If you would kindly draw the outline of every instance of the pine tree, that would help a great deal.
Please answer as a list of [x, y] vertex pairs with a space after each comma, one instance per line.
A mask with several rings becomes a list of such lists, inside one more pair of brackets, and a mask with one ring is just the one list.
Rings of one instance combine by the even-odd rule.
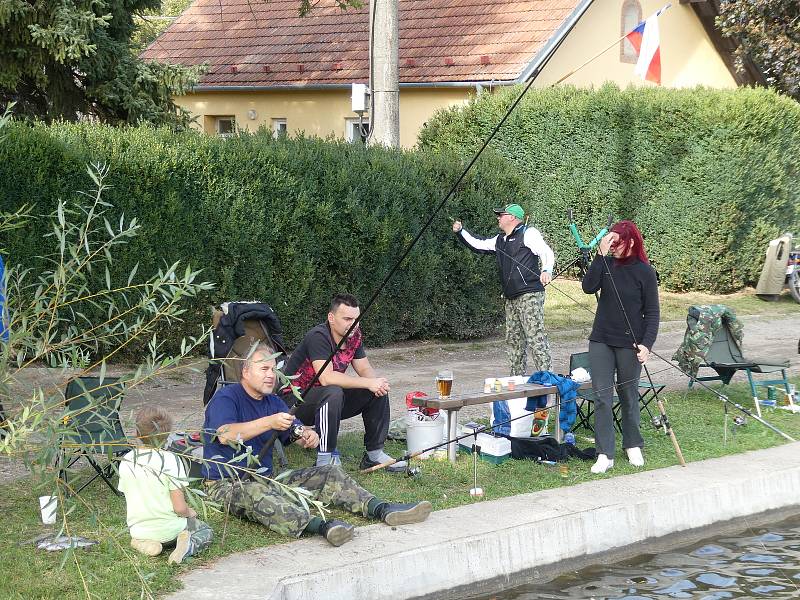
[[160, 0], [0, 0], [0, 103], [16, 102], [15, 114], [50, 121], [61, 119], [74, 121], [85, 117], [116, 124], [145, 122], [181, 126], [188, 122], [189, 116], [172, 102], [173, 95], [182, 95], [198, 81], [200, 69], [141, 61], [131, 41], [136, 30], [135, 15], [160, 8]]

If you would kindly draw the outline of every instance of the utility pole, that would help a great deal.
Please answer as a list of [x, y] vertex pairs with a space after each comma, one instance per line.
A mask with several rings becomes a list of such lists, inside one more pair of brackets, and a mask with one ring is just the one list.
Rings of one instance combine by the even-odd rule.
[[370, 0], [370, 82], [372, 110], [370, 112], [370, 133], [367, 141], [367, 145], [381, 145], [393, 148], [399, 147], [399, 86], [398, 63], [399, 36], [398, 23], [398, 0]]

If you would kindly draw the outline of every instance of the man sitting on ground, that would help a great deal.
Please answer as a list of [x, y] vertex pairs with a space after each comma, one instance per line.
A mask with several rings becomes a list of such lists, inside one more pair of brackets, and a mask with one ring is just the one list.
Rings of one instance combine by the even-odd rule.
[[[365, 429], [364, 440], [366, 450], [359, 468], [365, 469], [394, 460], [383, 451], [390, 420], [389, 396], [390, 385], [386, 378], [378, 377], [366, 356], [360, 327], [356, 327], [311, 388], [303, 396], [303, 402], [296, 411], [297, 417], [307, 425], [313, 424], [320, 439], [316, 465], [341, 464], [336, 448], [340, 421], [362, 414]], [[297, 375], [292, 384], [304, 391], [334, 351], [360, 313], [358, 300], [350, 294], [338, 294], [332, 298], [327, 320], [308, 331], [301, 343], [292, 354], [284, 371], [288, 376]], [[404, 472], [407, 464], [401, 460], [386, 469], [391, 472]], [[283, 392], [284, 401], [290, 406], [294, 404], [295, 398], [287, 387]], [[345, 374], [351, 364], [356, 375]]]
[[[264, 344], [258, 344], [244, 363], [240, 383], [224, 387], [215, 394], [206, 407], [204, 427], [204, 459], [203, 472], [209, 497], [231, 514], [261, 523], [277, 533], [296, 537], [305, 532], [322, 535], [335, 547], [353, 538], [354, 526], [343, 521], [312, 516], [308, 507], [289, 488], [300, 488], [311, 493], [311, 498], [359, 514], [381, 520], [391, 526], [424, 521], [431, 512], [431, 504], [427, 501], [405, 504], [390, 503], [377, 498], [361, 487], [338, 466], [330, 465], [293, 470], [283, 475], [279, 483], [267, 478], [272, 472], [271, 453], [267, 452], [261, 463], [260, 474], [244, 480], [240, 468], [247, 466], [247, 448], [256, 456], [274, 432], [284, 444], [290, 442], [290, 429], [302, 424], [291, 415], [282, 399], [273, 393], [276, 379], [273, 350]], [[306, 448], [316, 448], [320, 440], [313, 428], [305, 427], [296, 442]]]

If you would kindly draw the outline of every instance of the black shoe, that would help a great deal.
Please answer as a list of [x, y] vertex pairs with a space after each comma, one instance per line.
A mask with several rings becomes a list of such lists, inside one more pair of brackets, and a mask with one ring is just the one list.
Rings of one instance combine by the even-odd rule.
[[[392, 473], [405, 473], [407, 463], [404, 461], [400, 461], [384, 468], [386, 471]], [[365, 452], [362, 457], [359, 467], [360, 470], [365, 470], [378, 465], [382, 463], [375, 462], [371, 460], [366, 452]]]
[[427, 519], [432, 510], [431, 502], [425, 501], [414, 503], [393, 503], [385, 502], [378, 505], [375, 510], [375, 517], [381, 520], [388, 525], [393, 526], [402, 525], [421, 522]]
[[351, 540], [354, 534], [354, 526], [342, 520], [334, 519], [323, 522], [319, 532], [331, 545], [338, 547]]

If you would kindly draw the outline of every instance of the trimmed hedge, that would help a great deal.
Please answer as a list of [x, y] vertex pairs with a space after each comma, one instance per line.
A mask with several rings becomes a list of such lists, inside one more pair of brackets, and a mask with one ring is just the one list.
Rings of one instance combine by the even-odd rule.
[[[766, 89], [739, 89], [735, 90], [636, 88], [621, 90], [612, 84], [596, 90], [563, 87], [530, 91], [498, 133], [491, 146], [520, 172], [527, 190], [520, 203], [531, 212], [534, 223], [552, 243], [563, 265], [576, 251], [567, 229], [567, 208], [574, 208], [576, 221], [587, 241], [605, 224], [607, 215], [633, 219], [640, 227], [665, 289], [731, 292], [757, 281], [768, 241], [788, 230], [800, 233], [800, 104]], [[419, 136], [422, 150], [455, 152], [471, 157], [521, 90], [517, 87], [475, 97], [468, 105], [437, 113]]]
[[[152, 272], [164, 264], [179, 260], [204, 269], [203, 277], [218, 287], [188, 307], [185, 324], [166, 334], [173, 341], [197, 332], [197, 324], [210, 324], [210, 306], [232, 299], [264, 299], [278, 311], [291, 343], [297, 343], [306, 329], [323, 320], [332, 293], [349, 290], [365, 303], [464, 167], [459, 159], [438, 154], [370, 149], [357, 145], [313, 139], [273, 139], [267, 131], [224, 139], [191, 132], [179, 133], [146, 127], [128, 128], [65, 124], [52, 126], [13, 124], [0, 147], [0, 212], [33, 202], [36, 214], [49, 215], [59, 197], [68, 198], [92, 185], [86, 173], [87, 162], [102, 162], [112, 167], [107, 182], [112, 186], [104, 196], [121, 213], [139, 218], [142, 233], [115, 257], [113, 277], [123, 280], [138, 261], [140, 275]], [[469, 338], [494, 332], [502, 316], [493, 261], [475, 256], [456, 244], [448, 220], [439, 216], [380, 296], [364, 322], [369, 344], [423, 337]], [[482, 215], [484, 227], [492, 227], [493, 217], [485, 208], [496, 198], [511, 198], [523, 192], [519, 178], [502, 159], [489, 155], [466, 179], [452, 204], [467, 213]], [[2, 241], [10, 263], [42, 269], [43, 238], [48, 226], [45, 219], [38, 219]]]

